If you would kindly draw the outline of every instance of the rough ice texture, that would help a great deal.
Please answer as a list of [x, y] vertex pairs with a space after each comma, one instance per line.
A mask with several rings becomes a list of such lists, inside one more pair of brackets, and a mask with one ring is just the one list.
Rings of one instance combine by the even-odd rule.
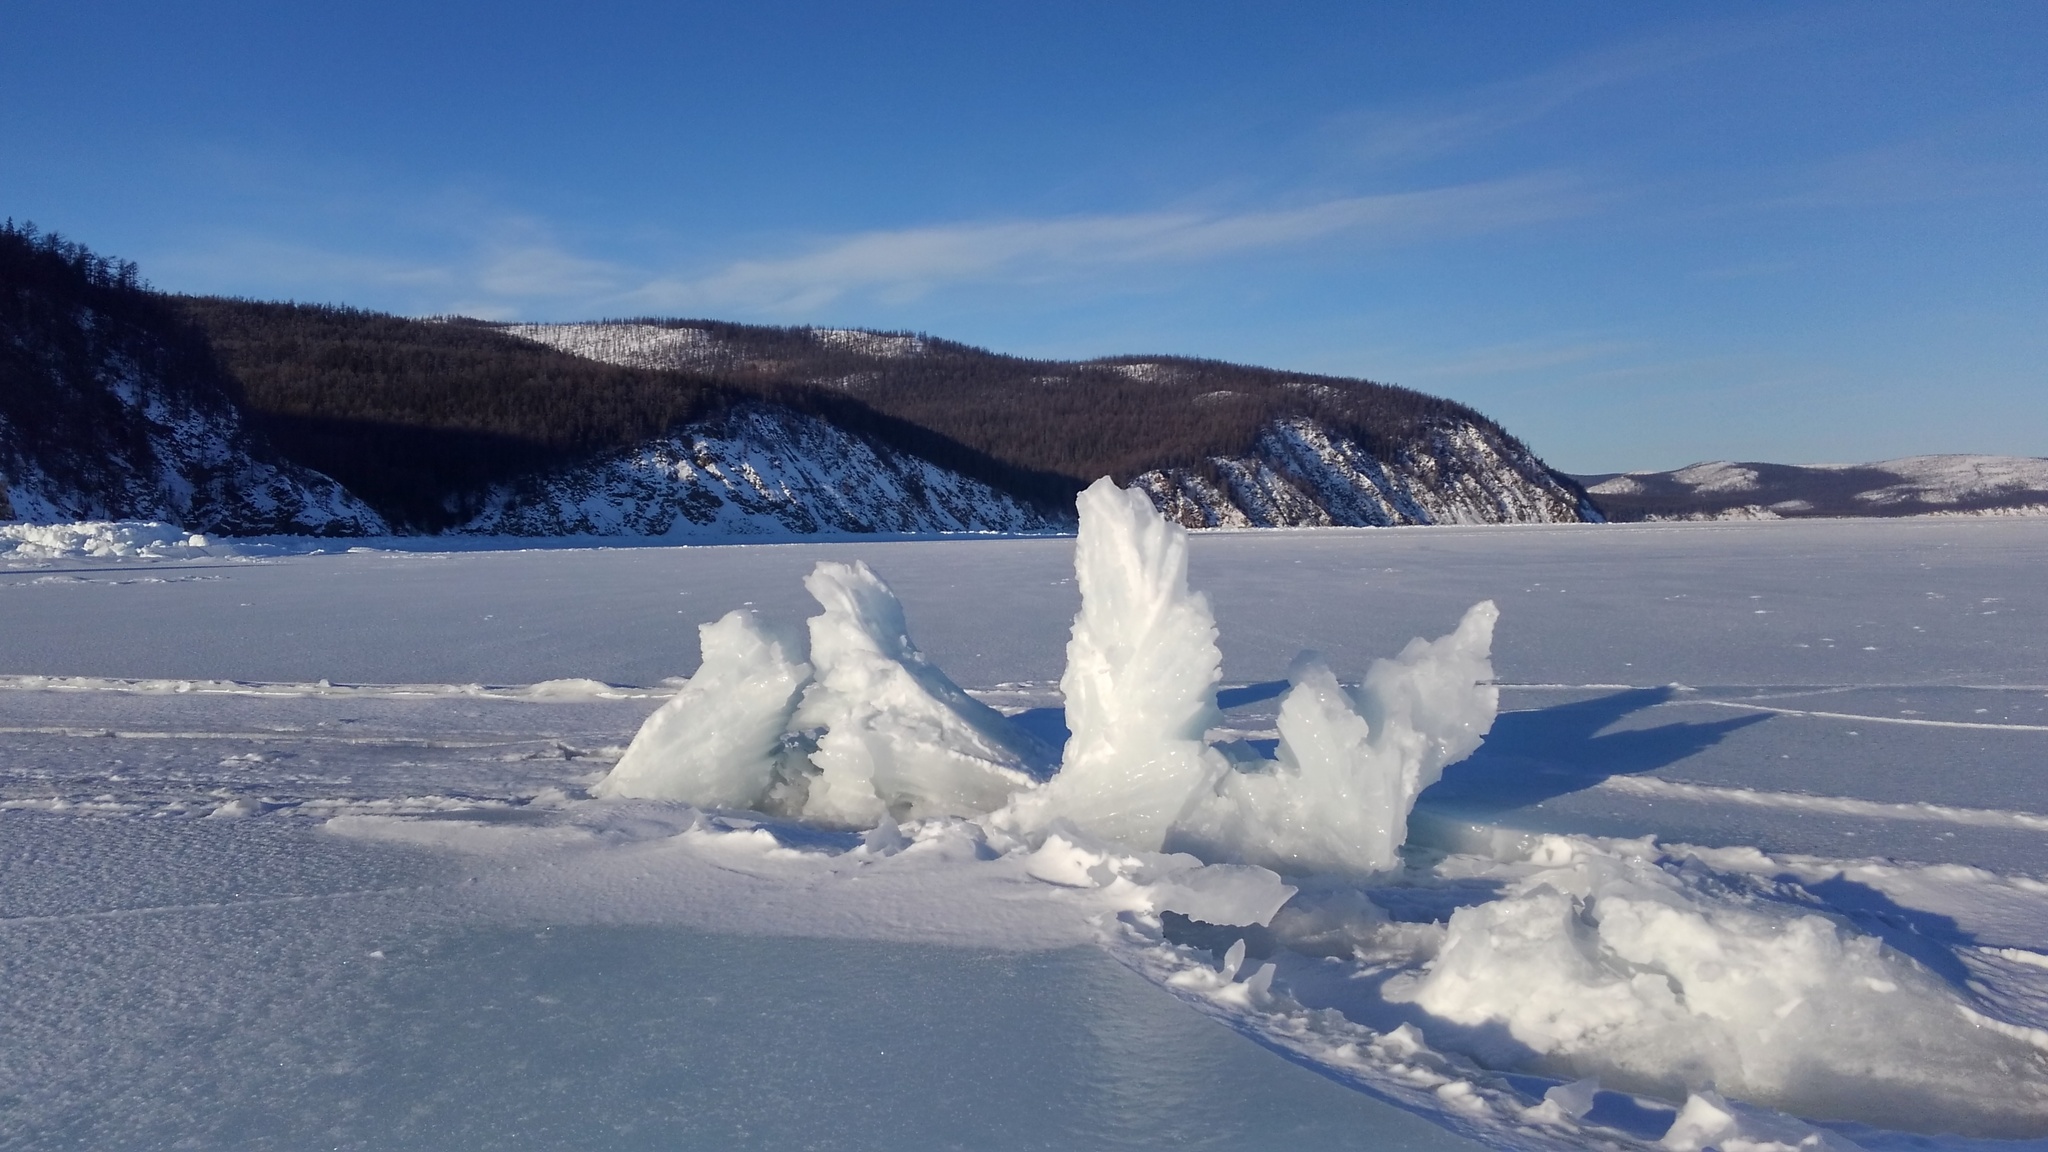
[[1278, 762], [1261, 771], [1234, 771], [1182, 821], [1174, 840], [1211, 858], [1236, 859], [1289, 872], [1375, 872], [1395, 867], [1407, 835], [1407, 818], [1421, 792], [1439, 779], [1446, 766], [1473, 753], [1491, 727], [1499, 704], [1489, 657], [1497, 608], [1489, 600], [1471, 608], [1453, 633], [1435, 641], [1413, 640], [1396, 659], [1375, 661], [1356, 697], [1346, 692], [1320, 659], [1307, 656], [1298, 663], [1278, 719]]
[[684, 540], [870, 533], [1031, 532], [1059, 530], [1069, 523], [986, 485], [805, 414], [755, 403], [639, 445], [495, 490], [478, 516], [459, 530], [470, 534], [648, 536]]
[[1216, 528], [1575, 522], [1600, 519], [1597, 513], [1523, 446], [1500, 433], [1455, 419], [1436, 422], [1415, 442], [1382, 459], [1355, 440], [1306, 417], [1288, 417], [1268, 424], [1246, 456], [1211, 459], [1217, 482], [1185, 469], [1153, 470], [1133, 480], [1171, 520], [1191, 528]]
[[74, 523], [0, 525], [0, 560], [153, 559], [180, 559], [242, 555], [242, 547], [164, 523], [149, 521], [90, 521]]
[[1731, 891], [1707, 876], [1659, 867], [1645, 841], [1639, 851], [1604, 849], [1582, 838], [1547, 837], [1536, 855], [1543, 867], [1517, 882], [1500, 899], [1455, 910], [1436, 955], [1421, 970], [1388, 980], [1384, 995], [1468, 1030], [1460, 1043], [1485, 1063], [1571, 1077], [1596, 1076], [1609, 1087], [1675, 1098], [1711, 1086], [1756, 1102], [1816, 1118], [1845, 1117], [1924, 1131], [1931, 1123], [1984, 1135], [2037, 1132], [2048, 1111], [2048, 1033], [1989, 1020], [1919, 963], [1804, 907]]
[[828, 824], [869, 827], [883, 820], [983, 814], [1002, 806], [1013, 791], [1029, 787], [1049, 768], [1050, 753], [994, 710], [967, 695], [917, 649], [908, 636], [902, 606], [892, 590], [863, 563], [821, 562], [804, 583], [824, 610], [808, 622], [815, 681], [806, 691], [793, 723], [800, 730], [823, 729], [811, 759], [817, 769], [801, 811], [806, 818]]
[[1083, 604], [1073, 624], [1061, 686], [1070, 734], [1058, 775], [1043, 789], [1019, 799], [1009, 819], [1029, 829], [1063, 819], [1086, 832], [1144, 851], [1161, 848], [1176, 823], [1229, 771], [1227, 762], [1204, 742], [1204, 733], [1220, 720], [1214, 690], [1222, 672], [1216, 625], [1206, 597], [1187, 587], [1187, 534], [1158, 515], [1143, 491], [1120, 489], [1105, 477], [1079, 495], [1075, 573]]
[[1075, 621], [1062, 685], [1071, 735], [1059, 774], [1043, 789], [1018, 797], [1001, 821], [1029, 830], [1061, 822], [1139, 850], [1182, 847], [1207, 859], [1248, 862], [1293, 872], [1373, 872], [1396, 866], [1415, 798], [1452, 762], [1472, 753], [1490, 728], [1499, 703], [1488, 655], [1497, 610], [1490, 601], [1472, 607], [1455, 633], [1433, 642], [1416, 639], [1396, 659], [1376, 661], [1354, 699], [1317, 658], [1300, 661], [1280, 715], [1278, 761], [1235, 766], [1203, 736], [1219, 719], [1214, 690], [1222, 672], [1217, 630], [1207, 599], [1187, 586], [1187, 533], [1157, 513], [1140, 489], [1119, 489], [1105, 478], [1082, 494], [1075, 568], [1083, 605]]
[[736, 611], [700, 627], [702, 661], [698, 672], [666, 704], [649, 716], [616, 766], [592, 791], [602, 797], [675, 800], [708, 807], [763, 808], [789, 769], [784, 737], [812, 672], [797, 641], [772, 634], [752, 612]]

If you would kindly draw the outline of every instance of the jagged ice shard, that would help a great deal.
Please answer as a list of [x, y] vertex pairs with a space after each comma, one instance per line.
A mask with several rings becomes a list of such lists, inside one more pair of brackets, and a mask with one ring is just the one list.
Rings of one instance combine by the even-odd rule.
[[863, 563], [820, 562], [804, 583], [825, 611], [808, 621], [815, 677], [793, 719], [797, 729], [823, 729], [811, 759], [818, 770], [802, 810], [804, 818], [837, 825], [871, 827], [887, 816], [897, 819], [981, 815], [1002, 806], [1011, 793], [1032, 786], [1049, 766], [1050, 753], [999, 713], [969, 696], [926, 658], [909, 639], [901, 604], [891, 589]]
[[1473, 752], [1492, 724], [1499, 701], [1488, 656], [1497, 610], [1490, 601], [1473, 606], [1455, 632], [1434, 642], [1416, 639], [1397, 658], [1374, 663], [1356, 699], [1309, 653], [1298, 661], [1280, 714], [1278, 761], [1235, 766], [1203, 738], [1219, 719], [1214, 692], [1221, 675], [1214, 620], [1205, 597], [1188, 589], [1186, 532], [1162, 518], [1140, 491], [1119, 489], [1105, 478], [1082, 494], [1075, 571], [1084, 603], [1074, 625], [1063, 684], [1071, 736], [1059, 774], [1043, 788], [1017, 797], [999, 822], [1031, 830], [1061, 822], [1134, 848], [1188, 850], [1206, 859], [1260, 864], [1288, 872], [1374, 872], [1394, 867], [1415, 799], [1449, 764]]
[[908, 637], [902, 607], [892, 590], [864, 564], [821, 563], [805, 584], [823, 610], [809, 621], [810, 663], [800, 658], [801, 642], [773, 634], [750, 612], [736, 612], [701, 628], [703, 662], [696, 676], [645, 722], [617, 766], [592, 791], [600, 797], [677, 800], [702, 806], [758, 809], [838, 826], [871, 827], [884, 820], [980, 815], [1002, 806], [1013, 791], [1031, 786], [1050, 769], [1052, 754], [994, 710], [970, 697], [927, 660]]
[[787, 768], [784, 736], [812, 673], [795, 638], [776, 636], [751, 612], [740, 610], [700, 626], [701, 665], [696, 675], [668, 702], [647, 718], [615, 768], [591, 790], [599, 797], [675, 800], [707, 807], [763, 808]]

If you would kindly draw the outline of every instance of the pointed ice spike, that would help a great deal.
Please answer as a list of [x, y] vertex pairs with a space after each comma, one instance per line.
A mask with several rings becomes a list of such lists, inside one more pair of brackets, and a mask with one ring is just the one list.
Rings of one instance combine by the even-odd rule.
[[1239, 937], [1225, 953], [1220, 972], [1226, 981], [1233, 981], [1242, 968], [1246, 956], [1247, 948], [1245, 939]]
[[1018, 800], [1004, 818], [1030, 832], [1063, 817], [1085, 831], [1139, 850], [1157, 850], [1176, 821], [1228, 770], [1226, 761], [1203, 743], [1203, 733], [1221, 719], [1214, 700], [1221, 662], [1215, 622], [1206, 598], [1187, 587], [1187, 533], [1158, 514], [1142, 491], [1121, 489], [1105, 477], [1080, 494], [1075, 569], [1083, 604], [1074, 622], [1062, 684], [1070, 733], [1059, 774], [1043, 788]]

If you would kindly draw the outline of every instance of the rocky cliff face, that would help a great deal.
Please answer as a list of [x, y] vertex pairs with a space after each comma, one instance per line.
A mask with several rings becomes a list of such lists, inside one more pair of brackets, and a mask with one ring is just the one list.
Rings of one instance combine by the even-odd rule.
[[361, 535], [385, 532], [384, 521], [332, 479], [281, 459], [245, 427], [229, 381], [213, 361], [206, 342], [125, 275], [110, 275], [112, 265], [61, 241], [10, 230], [0, 235], [0, 495], [0, 515], [35, 521], [122, 519], [169, 521], [199, 531], [244, 535], [269, 534]]
[[648, 536], [682, 540], [756, 539], [827, 534], [974, 532], [1009, 533], [1055, 531], [1072, 526], [995, 489], [812, 417], [771, 405], [757, 403], [651, 441], [492, 492], [485, 511], [459, 531], [524, 535]]
[[1421, 440], [1378, 457], [1357, 442], [1305, 418], [1289, 418], [1269, 424], [1246, 456], [1210, 460], [1215, 481], [1187, 469], [1151, 470], [1135, 478], [1165, 514], [1188, 527], [1382, 526], [1432, 524], [1554, 523], [1600, 520], [1592, 506], [1524, 447], [1488, 429], [1456, 420], [1430, 426]]

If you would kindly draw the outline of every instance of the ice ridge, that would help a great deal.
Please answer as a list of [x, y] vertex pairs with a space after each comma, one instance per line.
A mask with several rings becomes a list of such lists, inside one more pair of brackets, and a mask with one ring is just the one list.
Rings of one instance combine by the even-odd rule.
[[1222, 673], [1216, 623], [1206, 597], [1187, 585], [1187, 532], [1158, 513], [1143, 491], [1103, 479], [1081, 494], [1075, 566], [1083, 604], [1074, 621], [1062, 685], [1071, 735], [1050, 780], [1051, 751], [950, 680], [911, 643], [900, 600], [865, 564], [820, 563], [805, 582], [823, 611], [810, 619], [808, 657], [743, 613], [703, 627], [703, 668], [675, 698], [649, 719], [598, 795], [682, 800], [715, 807], [761, 808], [840, 828], [943, 816], [985, 818], [990, 828], [1036, 846], [1055, 833], [1141, 852], [1184, 849], [1209, 862], [1255, 864], [1286, 872], [1372, 873], [1396, 867], [1414, 800], [1451, 763], [1476, 749], [1498, 706], [1488, 655], [1497, 611], [1490, 601], [1474, 606], [1454, 633], [1435, 641], [1415, 640], [1395, 659], [1375, 662], [1355, 697], [1318, 658], [1304, 655], [1282, 709], [1277, 760], [1247, 759], [1206, 741], [1221, 717], [1214, 694]]

